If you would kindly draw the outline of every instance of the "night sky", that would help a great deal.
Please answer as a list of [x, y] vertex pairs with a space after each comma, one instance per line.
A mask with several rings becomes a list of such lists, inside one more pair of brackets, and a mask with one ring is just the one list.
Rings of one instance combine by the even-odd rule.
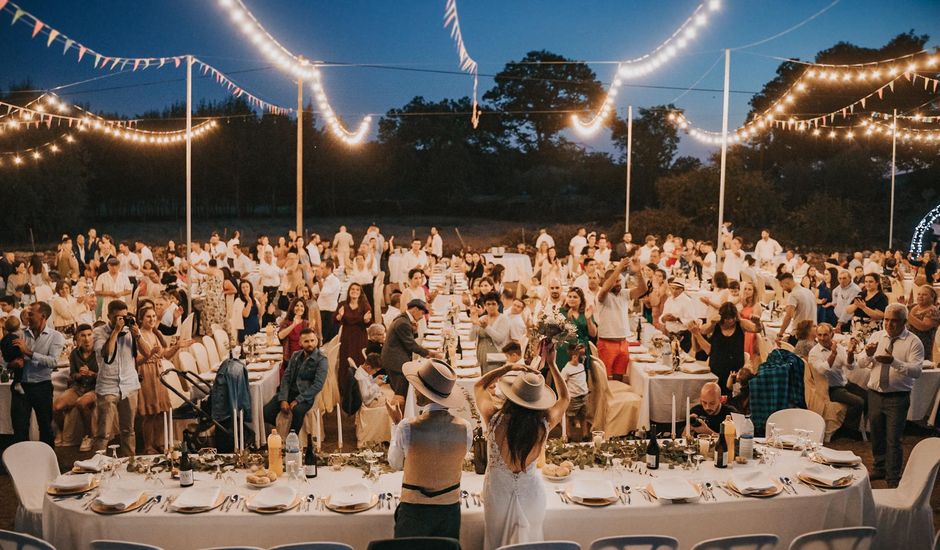
[[[444, 0], [403, 0], [399, 1], [245, 0], [257, 19], [288, 49], [312, 59], [346, 63], [396, 65], [396, 69], [355, 66], [325, 68], [324, 79], [333, 108], [354, 127], [364, 113], [381, 114], [419, 95], [432, 100], [470, 95], [471, 81], [468, 76], [399, 69], [456, 71], [458, 57], [442, 23]], [[700, 0], [492, 1], [458, 1], [465, 42], [483, 74], [492, 74], [530, 50], [546, 49], [573, 59], [589, 61], [603, 83], [611, 81], [617, 60], [639, 56], [656, 47], [694, 10]], [[18, 0], [19, 5], [56, 29], [108, 56], [166, 56], [193, 53], [229, 74], [237, 82], [264, 99], [286, 106], [296, 104], [296, 86], [281, 72], [270, 65], [237, 30], [215, 0], [116, 1]], [[720, 89], [722, 84], [721, 50], [750, 44], [783, 32], [831, 4], [832, 0], [727, 0], [684, 53], [662, 68], [623, 87], [617, 99], [618, 112], [625, 113], [627, 105], [646, 106], [675, 101], [698, 126], [720, 131], [721, 92], [691, 91], [676, 99], [712, 67], [696, 87]], [[793, 32], [761, 45], [732, 52], [731, 83], [731, 94], [730, 123], [732, 128], [744, 121], [751, 95], [773, 76], [779, 61], [770, 56], [808, 58], [840, 41], [878, 48], [895, 35], [910, 30], [931, 35], [930, 46], [940, 44], [940, 0], [841, 0], [826, 12]], [[9, 26], [10, 16], [6, 12], [0, 20], [0, 88], [27, 79], [42, 90], [108, 74], [94, 68], [88, 56], [78, 65], [74, 51], [63, 58], [61, 44], [46, 48], [43, 36], [31, 41], [28, 25]], [[62, 90], [59, 95], [104, 110], [130, 116], [184, 99], [183, 69], [164, 68], [102, 78]], [[221, 99], [227, 92], [207, 78], [195, 82], [194, 99]], [[589, 140], [572, 138], [598, 150], [610, 150], [609, 131]], [[703, 155], [710, 150], [685, 137], [680, 153]], [[492, 78], [481, 76], [480, 93], [492, 86]]]

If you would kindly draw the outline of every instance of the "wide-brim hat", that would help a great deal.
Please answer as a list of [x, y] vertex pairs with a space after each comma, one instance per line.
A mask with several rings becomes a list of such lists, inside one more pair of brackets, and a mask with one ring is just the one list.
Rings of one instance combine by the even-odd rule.
[[406, 378], [414, 387], [420, 393], [432, 401], [449, 408], [461, 406], [465, 400], [464, 396], [457, 391], [457, 375], [451, 366], [442, 360], [426, 358], [406, 363], [402, 366], [402, 372]]
[[556, 394], [546, 386], [544, 377], [540, 374], [533, 372], [527, 372], [509, 379], [500, 379], [498, 386], [500, 390], [507, 399], [524, 408], [535, 410], [546, 410], [556, 403], [557, 399]]
[[685, 289], [685, 286], [683, 282], [673, 278], [669, 278], [668, 285], [674, 287], [682, 289]]

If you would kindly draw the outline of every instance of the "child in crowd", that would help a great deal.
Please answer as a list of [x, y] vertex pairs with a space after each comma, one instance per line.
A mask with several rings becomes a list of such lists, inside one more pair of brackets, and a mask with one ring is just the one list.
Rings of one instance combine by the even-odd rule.
[[506, 356], [506, 364], [517, 364], [522, 362], [522, 352], [520, 344], [514, 341], [511, 341], [501, 348], [501, 352]]
[[588, 388], [586, 370], [582, 360], [585, 350], [583, 344], [572, 344], [568, 346], [569, 361], [561, 371], [561, 375], [567, 386], [570, 397], [570, 402], [566, 414], [569, 419], [569, 438], [573, 441], [582, 441], [590, 431], [586, 421]]
[[3, 325], [4, 335], [0, 342], [0, 352], [7, 367], [12, 372], [11, 385], [11, 390], [22, 394], [23, 392], [21, 385], [23, 375], [24, 359], [23, 352], [14, 343], [15, 340], [23, 338], [20, 320], [16, 315], [9, 315], [5, 320]]
[[[360, 391], [363, 405], [371, 407], [377, 406], [385, 403], [387, 399], [391, 397], [392, 393], [385, 380], [385, 376], [378, 374], [381, 369], [381, 356], [377, 353], [369, 353], [361, 366], [357, 368], [354, 375]], [[387, 390], [383, 392], [383, 387]]]

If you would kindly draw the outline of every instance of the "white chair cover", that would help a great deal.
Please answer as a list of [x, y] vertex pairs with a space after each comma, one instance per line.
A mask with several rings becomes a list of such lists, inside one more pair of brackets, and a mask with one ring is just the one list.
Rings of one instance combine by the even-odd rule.
[[53, 546], [43, 540], [26, 534], [10, 531], [0, 530], [0, 550], [56, 550]]
[[181, 351], [177, 356], [180, 366], [181, 370], [195, 374], [199, 374], [198, 366], [195, 359], [192, 354], [188, 351]]
[[204, 345], [199, 342], [195, 342], [190, 347], [190, 352], [195, 359], [198, 370], [198, 373], [202, 374], [211, 371], [211, 366], [208, 354]]
[[228, 357], [230, 345], [230, 339], [224, 330], [220, 328], [213, 328], [213, 337], [217, 347], [217, 352], [221, 360]]
[[502, 546], [496, 549], [498, 550], [581, 550], [581, 546], [577, 542], [569, 541], [543, 541], [541, 542], [522, 543]]
[[[185, 391], [182, 388], [178, 375], [174, 374], [171, 374], [164, 377], [163, 380], [170, 384], [175, 389], [185, 395]], [[184, 400], [171, 391], [169, 391], [169, 395], [172, 408], [176, 408], [183, 405]], [[167, 370], [175, 370], [173, 364], [165, 359], [161, 361], [161, 373]]]
[[810, 410], [793, 408], [777, 411], [771, 414], [766, 423], [774, 423], [781, 432], [781, 434], [793, 434], [795, 429], [803, 429], [812, 430], [813, 434], [813, 438], [817, 443], [822, 444], [825, 436], [826, 423], [822, 416]]
[[42, 537], [42, 508], [47, 485], [60, 474], [55, 451], [44, 443], [36, 441], [26, 441], [14, 444], [5, 450], [2, 456], [3, 462], [11, 477], [19, 504], [15, 515], [14, 529], [19, 532]]
[[628, 548], [632, 550], [637, 550], [641, 548], [645, 550], [678, 550], [679, 546], [678, 540], [672, 537], [653, 535], [635, 535], [631, 536], [617, 536], [598, 539], [592, 542], [589, 550], [624, 550]]
[[300, 543], [280, 545], [271, 548], [268, 550], [354, 550], [351, 546], [342, 543], [332, 542], [307, 542], [305, 543]]
[[748, 535], [736, 536], [717, 538], [700, 542], [693, 547], [692, 550], [775, 550], [779, 539], [776, 535], [768, 534], [750, 534]]
[[161, 547], [140, 543], [124, 541], [106, 540], [95, 540], [90, 543], [89, 550], [163, 550]]
[[221, 362], [221, 357], [218, 351], [218, 347], [213, 337], [209, 335], [205, 335], [202, 340], [202, 342], [205, 347], [211, 367], [217, 367]]
[[796, 538], [791, 542], [789, 550], [870, 550], [878, 529], [871, 527], [850, 527], [825, 530], [807, 533]]
[[940, 438], [932, 437], [921, 441], [913, 448], [897, 489], [877, 489], [872, 491], [875, 503], [876, 525], [878, 532], [876, 547], [884, 549], [931, 550], [933, 534], [933, 514], [930, 503], [930, 498], [940, 464]]

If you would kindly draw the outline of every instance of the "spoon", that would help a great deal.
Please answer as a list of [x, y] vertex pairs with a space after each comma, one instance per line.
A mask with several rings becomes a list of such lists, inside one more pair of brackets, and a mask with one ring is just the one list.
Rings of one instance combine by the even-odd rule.
[[624, 484], [621, 488], [624, 494], [626, 495], [627, 499], [627, 504], [631, 504], [632, 503], [631, 494], [631, 490], [629, 486]]

